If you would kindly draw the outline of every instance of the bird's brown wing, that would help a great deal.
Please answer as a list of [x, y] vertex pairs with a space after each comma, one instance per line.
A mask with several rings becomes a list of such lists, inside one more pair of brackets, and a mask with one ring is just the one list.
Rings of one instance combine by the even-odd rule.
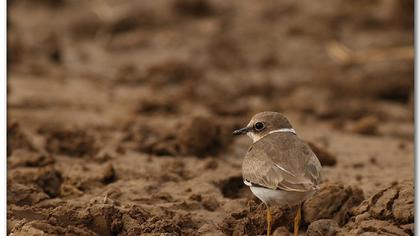
[[242, 168], [243, 176], [249, 182], [273, 189], [281, 189], [287, 191], [291, 191], [306, 192], [317, 188], [320, 177], [321, 166], [318, 159], [307, 144], [301, 141], [298, 137], [293, 134], [287, 133], [276, 133], [265, 137], [254, 144], [245, 156]]

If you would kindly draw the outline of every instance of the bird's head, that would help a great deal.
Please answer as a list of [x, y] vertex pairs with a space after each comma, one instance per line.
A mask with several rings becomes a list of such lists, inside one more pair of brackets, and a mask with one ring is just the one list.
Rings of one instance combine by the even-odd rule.
[[232, 133], [235, 135], [247, 134], [253, 141], [254, 143], [270, 133], [270, 132], [282, 129], [293, 129], [290, 123], [286, 117], [280, 113], [276, 112], [271, 112], [268, 111], [259, 113], [253, 116], [251, 120], [246, 127], [236, 130]]

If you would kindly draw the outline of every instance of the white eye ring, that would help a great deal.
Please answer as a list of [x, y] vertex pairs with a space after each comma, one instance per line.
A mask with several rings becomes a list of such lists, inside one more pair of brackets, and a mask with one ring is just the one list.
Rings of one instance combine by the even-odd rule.
[[264, 123], [260, 122], [256, 122], [254, 126], [254, 127], [256, 131], [260, 131], [264, 129], [265, 127]]

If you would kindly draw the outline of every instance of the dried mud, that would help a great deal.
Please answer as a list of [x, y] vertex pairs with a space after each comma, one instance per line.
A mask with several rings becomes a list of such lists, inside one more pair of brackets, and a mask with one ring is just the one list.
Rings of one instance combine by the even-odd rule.
[[[331, 0], [321, 6], [310, 1], [266, 1], [262, 2], [205, 0], [145, 1], [35, 1], [15, 0], [8, 3], [8, 88], [7, 199], [8, 233], [15, 235], [260, 235], [266, 234], [265, 207], [242, 182], [241, 169], [242, 159], [251, 142], [247, 137], [233, 138], [230, 132], [245, 125], [255, 112], [270, 110], [282, 112], [289, 118], [300, 138], [308, 142], [323, 164], [321, 190], [303, 204], [302, 235], [414, 235], [413, 148], [413, 21], [414, 1], [371, 1], [355, 2]], [[290, 235], [295, 209], [274, 207], [273, 235]]]

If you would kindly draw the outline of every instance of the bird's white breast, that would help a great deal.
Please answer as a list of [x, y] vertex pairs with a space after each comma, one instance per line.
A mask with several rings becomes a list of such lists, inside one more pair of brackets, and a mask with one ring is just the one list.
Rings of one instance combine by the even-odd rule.
[[314, 191], [306, 192], [285, 191], [283, 190], [275, 190], [267, 188], [254, 186], [250, 186], [250, 189], [254, 195], [262, 201], [267, 205], [274, 205], [272, 204], [281, 205], [287, 205], [290, 207], [298, 205], [300, 203], [309, 197], [314, 193]]

